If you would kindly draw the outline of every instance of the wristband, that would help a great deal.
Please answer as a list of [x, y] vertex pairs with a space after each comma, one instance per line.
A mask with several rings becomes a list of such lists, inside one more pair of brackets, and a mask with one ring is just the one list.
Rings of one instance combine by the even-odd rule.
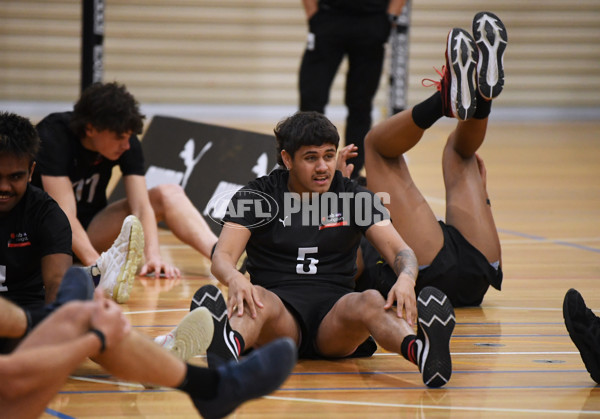
[[93, 328], [92, 328], [88, 331], [96, 335], [100, 341], [101, 344], [100, 353], [103, 353], [106, 348], [106, 342], [105, 335], [100, 330]]

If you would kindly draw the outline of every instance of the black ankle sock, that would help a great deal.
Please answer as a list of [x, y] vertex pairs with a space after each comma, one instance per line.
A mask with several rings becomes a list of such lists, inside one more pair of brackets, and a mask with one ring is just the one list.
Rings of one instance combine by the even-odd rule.
[[50, 309], [46, 307], [42, 307], [33, 309], [24, 309], [25, 314], [27, 319], [27, 329], [26, 334], [28, 333], [46, 318], [49, 313], [50, 315]]
[[401, 354], [408, 360], [418, 366], [419, 353], [421, 349], [421, 346], [417, 344], [418, 339], [416, 335], [407, 335], [404, 339], [401, 345]]
[[492, 102], [491, 100], [487, 100], [482, 97], [477, 89], [477, 94], [476, 98], [477, 102], [477, 106], [472, 118], [479, 119], [484, 119], [488, 117], [491, 112]]
[[427, 129], [443, 116], [441, 95], [439, 91], [430, 97], [422, 102], [414, 106], [412, 110], [412, 118], [416, 125], [422, 129]]
[[182, 383], [176, 388], [191, 396], [194, 399], [201, 399], [206, 400], [214, 398], [217, 394], [217, 389], [219, 381], [219, 375], [217, 370], [191, 365], [186, 363], [187, 368], [186, 375]]

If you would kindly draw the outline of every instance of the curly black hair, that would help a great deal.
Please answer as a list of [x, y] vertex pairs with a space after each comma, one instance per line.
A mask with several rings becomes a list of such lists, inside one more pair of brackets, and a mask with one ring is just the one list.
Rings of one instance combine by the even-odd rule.
[[89, 123], [99, 131], [108, 130], [120, 135], [130, 131], [135, 134], [142, 134], [144, 116], [140, 112], [138, 103], [132, 94], [128, 92], [125, 86], [116, 82], [110, 83], [95, 83], [86, 88], [75, 105], [70, 123], [70, 129], [81, 138], [86, 137], [86, 128]]
[[0, 153], [8, 153], [20, 157], [27, 156], [30, 160], [30, 165], [32, 164], [39, 149], [40, 145], [40, 139], [37, 131], [32, 124], [29, 119], [23, 117], [13, 113], [5, 112], [0, 112]]

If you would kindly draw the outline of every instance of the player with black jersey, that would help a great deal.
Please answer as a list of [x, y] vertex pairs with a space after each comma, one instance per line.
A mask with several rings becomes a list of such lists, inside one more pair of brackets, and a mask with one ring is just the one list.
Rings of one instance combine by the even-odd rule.
[[112, 176], [113, 167], [118, 165], [123, 175], [144, 175], [144, 161], [140, 141], [134, 134], [128, 138], [128, 143], [122, 147], [128, 151], [121, 154], [115, 159], [103, 158], [102, 154], [85, 148], [79, 138], [69, 127], [74, 112], [53, 113], [47, 116], [38, 124], [37, 128], [43, 141], [42, 150], [37, 157], [37, 169], [33, 178], [33, 183], [42, 186], [41, 174], [54, 177], [67, 176], [71, 181], [75, 195], [77, 208], [77, 216], [83, 228], [87, 228], [95, 215], [107, 206], [107, 197], [105, 192]]
[[[278, 337], [285, 336], [293, 338], [299, 347], [299, 356], [306, 358], [343, 358], [365, 352], [364, 344], [370, 336], [384, 348], [398, 353], [419, 366], [425, 383], [432, 387], [444, 386], [452, 372], [449, 343], [455, 321], [453, 308], [443, 293], [433, 288], [425, 288], [416, 300], [414, 290], [417, 268], [415, 255], [390, 223], [384, 207], [372, 193], [348, 180], [335, 171], [339, 135], [334, 125], [324, 116], [316, 112], [299, 112], [280, 122], [275, 129], [280, 163], [287, 168], [254, 181], [238, 192], [230, 202], [222, 231], [213, 257], [212, 272], [219, 281], [228, 287], [228, 297], [226, 305], [218, 288], [208, 284], [196, 293], [192, 305], [209, 308], [215, 318], [215, 335], [207, 351], [209, 364], [225, 359], [237, 358], [248, 347], [259, 347]], [[356, 250], [362, 234], [368, 238], [395, 269], [398, 278], [386, 301], [377, 291], [354, 292], [352, 280], [355, 273]], [[236, 269], [236, 262], [246, 247], [250, 281]], [[412, 330], [417, 312], [420, 327], [417, 337]]]
[[[68, 217], [73, 231], [73, 252], [84, 265], [91, 265], [98, 259], [99, 253], [110, 247], [118, 234], [124, 219], [130, 214], [137, 216], [141, 222], [145, 238], [144, 252], [146, 260], [140, 274], [164, 272], [167, 277], [180, 276], [179, 270], [164, 261], [160, 255], [157, 228], [157, 221], [164, 221], [177, 237], [208, 257], [216, 241], [216, 237], [179, 185], [163, 185], [147, 190], [144, 175], [144, 161], [141, 145], [137, 135], [142, 132], [144, 116], [140, 114], [137, 102], [124, 86], [117, 83], [95, 83], [85, 90], [71, 112], [57, 113], [47, 116], [37, 126], [42, 142], [42, 146], [37, 156], [38, 170], [33, 182], [42, 187], [57, 201]], [[127, 197], [107, 206], [106, 191], [113, 169], [117, 164], [121, 170]]]
[[[56, 202], [43, 191], [32, 185], [27, 185], [25, 192], [16, 206], [8, 212], [1, 212], [0, 219], [0, 264], [3, 268], [3, 275], [0, 291], [3, 296], [23, 307], [38, 306], [55, 299], [63, 274], [72, 263], [71, 242], [71, 231], [67, 218]], [[42, 271], [42, 264], [46, 265]]]
[[[439, 91], [424, 101], [376, 125], [366, 137], [366, 166], [369, 190], [389, 193], [390, 200], [387, 204], [396, 228], [415, 252], [420, 266], [416, 286], [417, 292], [427, 286], [437, 287], [449, 297], [455, 307], [480, 305], [490, 285], [500, 291], [503, 274], [501, 266], [501, 248], [491, 209], [486, 183], [487, 174], [483, 160], [476, 153], [484, 140], [493, 99], [500, 95], [504, 82], [503, 57], [507, 42], [506, 28], [497, 16], [489, 12], [480, 12], [475, 15], [472, 26], [473, 38], [467, 31], [457, 28], [450, 31], [447, 39], [446, 62], [441, 81], [436, 83]], [[446, 216], [444, 222], [438, 220], [413, 182], [403, 155], [419, 142], [426, 130], [445, 115], [459, 120], [448, 138], [442, 157], [443, 174], [446, 191]], [[357, 280], [357, 290], [376, 288], [386, 297], [395, 282], [394, 273], [368, 241], [361, 242], [363, 269]]]
[[56, 202], [43, 191], [28, 183], [36, 165], [33, 159], [39, 145], [39, 138], [32, 124], [23, 117], [8, 113], [0, 113], [0, 296], [13, 302], [23, 311], [10, 322], [16, 332], [0, 340], [0, 353], [9, 352], [27, 332], [59, 305], [69, 300], [91, 298], [94, 288], [89, 277], [84, 281], [63, 277], [72, 264], [71, 241], [71, 230], [67, 218]]

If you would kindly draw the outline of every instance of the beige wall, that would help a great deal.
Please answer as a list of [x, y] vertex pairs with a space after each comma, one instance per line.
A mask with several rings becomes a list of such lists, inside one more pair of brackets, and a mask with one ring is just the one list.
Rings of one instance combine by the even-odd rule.
[[[297, 102], [297, 72], [306, 34], [304, 15], [300, 0], [106, 0], [104, 81], [117, 80], [126, 84], [143, 104], [174, 104], [295, 106]], [[505, 58], [506, 88], [496, 108], [525, 107], [578, 107], [600, 109], [600, 0], [495, 0], [481, 1], [415, 0], [413, 4], [409, 74], [409, 105], [425, 97], [430, 93], [419, 84], [422, 78], [435, 78], [433, 66], [442, 67], [447, 30], [456, 25], [470, 30], [472, 16], [483, 7], [498, 14], [506, 24], [509, 36], [509, 45]], [[0, 101], [47, 101], [72, 102], [76, 100], [79, 88], [80, 30], [81, 4], [76, 0], [50, 1], [0, 0]], [[332, 106], [342, 104], [343, 71], [339, 73], [332, 94]], [[387, 101], [387, 78], [383, 77], [377, 100], [378, 108], [385, 112]]]

